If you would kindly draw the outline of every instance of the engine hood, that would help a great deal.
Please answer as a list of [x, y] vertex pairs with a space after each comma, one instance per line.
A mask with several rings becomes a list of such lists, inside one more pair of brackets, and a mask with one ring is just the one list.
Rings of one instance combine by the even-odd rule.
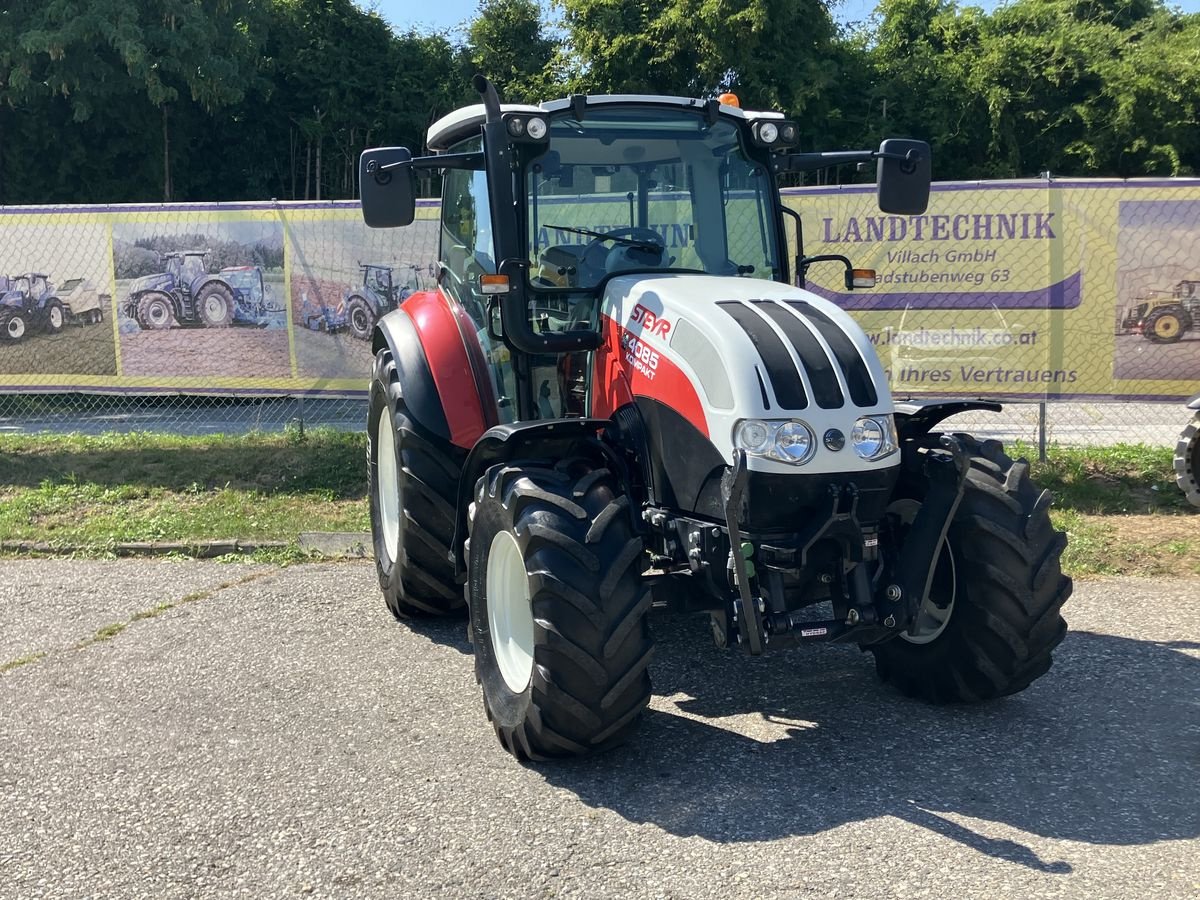
[[[810, 426], [818, 444], [814, 457], [802, 467], [765, 459], [750, 459], [750, 468], [763, 471], [857, 471], [898, 464], [898, 453], [870, 463], [856, 456], [848, 440], [857, 418], [866, 414], [885, 415], [895, 413], [886, 374], [866, 334], [849, 315], [834, 304], [810, 292], [784, 284], [757, 279], [700, 275], [642, 274], [615, 277], [607, 283], [601, 309], [610, 330], [616, 325], [633, 395], [673, 405], [672, 386], [682, 385], [693, 408], [698, 400], [701, 416], [681, 410], [706, 435], [726, 461], [732, 458], [734, 428], [743, 419], [800, 419]], [[675, 371], [662, 378], [648, 363]], [[840, 432], [845, 444], [839, 447], [836, 432]]]
[[172, 288], [173, 279], [171, 275], [164, 273], [158, 273], [141, 277], [134, 281], [130, 287], [130, 293], [135, 294], [150, 290], [157, 290], [168, 291]]

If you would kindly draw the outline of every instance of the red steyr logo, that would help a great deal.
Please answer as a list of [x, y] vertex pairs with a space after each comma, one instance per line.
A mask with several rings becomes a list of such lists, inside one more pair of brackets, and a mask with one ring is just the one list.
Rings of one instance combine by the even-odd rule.
[[671, 322], [665, 318], [657, 315], [640, 304], [636, 304], [629, 319], [631, 324], [641, 324], [647, 333], [665, 338], [671, 330]]

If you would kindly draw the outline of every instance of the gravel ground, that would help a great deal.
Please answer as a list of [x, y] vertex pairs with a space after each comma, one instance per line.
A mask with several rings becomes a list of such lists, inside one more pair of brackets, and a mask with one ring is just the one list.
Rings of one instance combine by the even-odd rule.
[[[0, 674], [0, 896], [7, 897], [846, 897], [1196, 897], [1200, 886], [1200, 581], [1123, 579], [1079, 584], [1066, 612], [1073, 628], [1051, 673], [1022, 695], [980, 708], [933, 708], [902, 699], [875, 680], [869, 661], [852, 648], [808, 648], [752, 659], [712, 649], [701, 622], [660, 622], [653, 706], [633, 744], [591, 761], [523, 767], [501, 752], [484, 718], [461, 622], [403, 627], [385, 613], [369, 563], [271, 568], [210, 563], [5, 560], [0, 567], [0, 662], [39, 652], [46, 656]], [[120, 634], [72, 649], [104, 624], [131, 622]], [[138, 611], [186, 599], [155, 618], [132, 620]]]

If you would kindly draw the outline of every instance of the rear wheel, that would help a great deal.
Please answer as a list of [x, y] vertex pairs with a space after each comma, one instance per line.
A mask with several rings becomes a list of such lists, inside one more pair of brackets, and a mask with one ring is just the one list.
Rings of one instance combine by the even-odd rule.
[[1200, 507], [1200, 412], [1190, 421], [1181, 434], [1175, 450], [1174, 461], [1177, 483], [1191, 504]]
[[45, 317], [45, 330], [50, 333], [55, 334], [59, 333], [62, 329], [66, 321], [66, 312], [61, 302], [56, 299], [52, 299], [47, 302], [44, 313]]
[[[1054, 529], [1049, 518], [1050, 494], [1039, 491], [1028, 477], [1028, 463], [1010, 460], [996, 441], [979, 442], [959, 434], [971, 463], [960, 504], [950, 525], [928, 597], [909, 630], [898, 638], [869, 648], [875, 655], [878, 674], [905, 694], [934, 702], [976, 702], [1016, 693], [1050, 669], [1053, 651], [1067, 633], [1060, 610], [1072, 590], [1071, 580], [1061, 574], [1060, 557], [1066, 543], [1066, 536]], [[894, 531], [902, 532], [921, 504], [916, 496], [895, 501], [887, 511]]]
[[20, 310], [8, 310], [0, 313], [0, 336], [9, 341], [15, 342], [25, 338], [28, 326], [26, 315]]
[[376, 319], [375, 314], [365, 299], [355, 296], [350, 299], [346, 307], [347, 319], [351, 333], [357, 338], [364, 340], [370, 340]]
[[228, 286], [220, 282], [212, 282], [202, 287], [196, 296], [196, 306], [199, 317], [206, 327], [226, 327], [232, 324], [234, 313], [234, 299], [232, 291]]
[[631, 735], [650, 697], [649, 663], [653, 648], [646, 617], [651, 602], [642, 575], [643, 543], [633, 530], [629, 503], [611, 472], [579, 457], [554, 465], [494, 466], [479, 481], [470, 517], [470, 537], [467, 547], [470, 627], [485, 707], [503, 747], [519, 759], [577, 756], [614, 747]]
[[369, 501], [377, 572], [387, 607], [397, 619], [423, 615], [446, 615], [461, 611], [465, 604], [461, 589], [457, 586], [449, 554], [455, 527], [458, 483], [461, 473], [461, 451], [449, 445], [440, 447], [411, 420], [406, 411], [391, 350], [383, 349], [377, 354], [370, 391], [368, 427], [368, 459]]
[[1157, 343], [1174, 343], [1179, 341], [1187, 328], [1187, 322], [1184, 315], [1180, 309], [1166, 307], [1153, 311], [1145, 320], [1143, 327], [1143, 334], [1151, 341]]
[[169, 328], [173, 319], [173, 310], [171, 302], [164, 295], [152, 294], [141, 297], [138, 302], [136, 310], [136, 319], [140, 327], [144, 330], [160, 330]]

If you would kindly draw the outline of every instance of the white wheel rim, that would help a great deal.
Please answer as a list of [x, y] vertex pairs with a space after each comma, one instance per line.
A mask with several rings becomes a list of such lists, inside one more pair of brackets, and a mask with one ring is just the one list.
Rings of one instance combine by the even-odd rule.
[[168, 313], [165, 304], [157, 302], [151, 305], [149, 318], [152, 323], [157, 324], [162, 324], [166, 322], [168, 317]]
[[514, 536], [506, 531], [497, 534], [492, 541], [488, 556], [486, 576], [486, 599], [491, 642], [500, 671], [508, 688], [515, 693], [522, 693], [529, 684], [533, 668], [534, 624], [526, 570], [522, 554]]
[[210, 318], [217, 319], [223, 317], [225, 308], [223, 300], [216, 296], [210, 295], [206, 300], [205, 308]]
[[61, 309], [57, 307], [52, 307], [50, 311], [50, 321], [53, 328], [57, 329], [61, 327], [63, 323], [63, 313]]
[[399, 554], [400, 509], [398, 469], [396, 460], [394, 432], [389, 411], [386, 406], [380, 413], [377, 425], [377, 459], [376, 498], [380, 516], [385, 548], [392, 562], [397, 562]]
[[[956, 562], [952, 551], [944, 541], [934, 566], [941, 566], [942, 551], [946, 551], [946, 557], [949, 562], [950, 588], [950, 602], [943, 607], [936, 604], [932, 596], [925, 598], [912, 625], [899, 636], [909, 643], [921, 645], [930, 643], [935, 640], [944, 632], [952, 617], [957, 597]], [[911, 523], [920, 507], [919, 501], [908, 499], [894, 501], [888, 508], [888, 513], [896, 516], [905, 524]]]
[[24, 335], [25, 329], [25, 324], [23, 319], [19, 317], [15, 317], [9, 320], [8, 327], [8, 335], [12, 338], [19, 339]]

